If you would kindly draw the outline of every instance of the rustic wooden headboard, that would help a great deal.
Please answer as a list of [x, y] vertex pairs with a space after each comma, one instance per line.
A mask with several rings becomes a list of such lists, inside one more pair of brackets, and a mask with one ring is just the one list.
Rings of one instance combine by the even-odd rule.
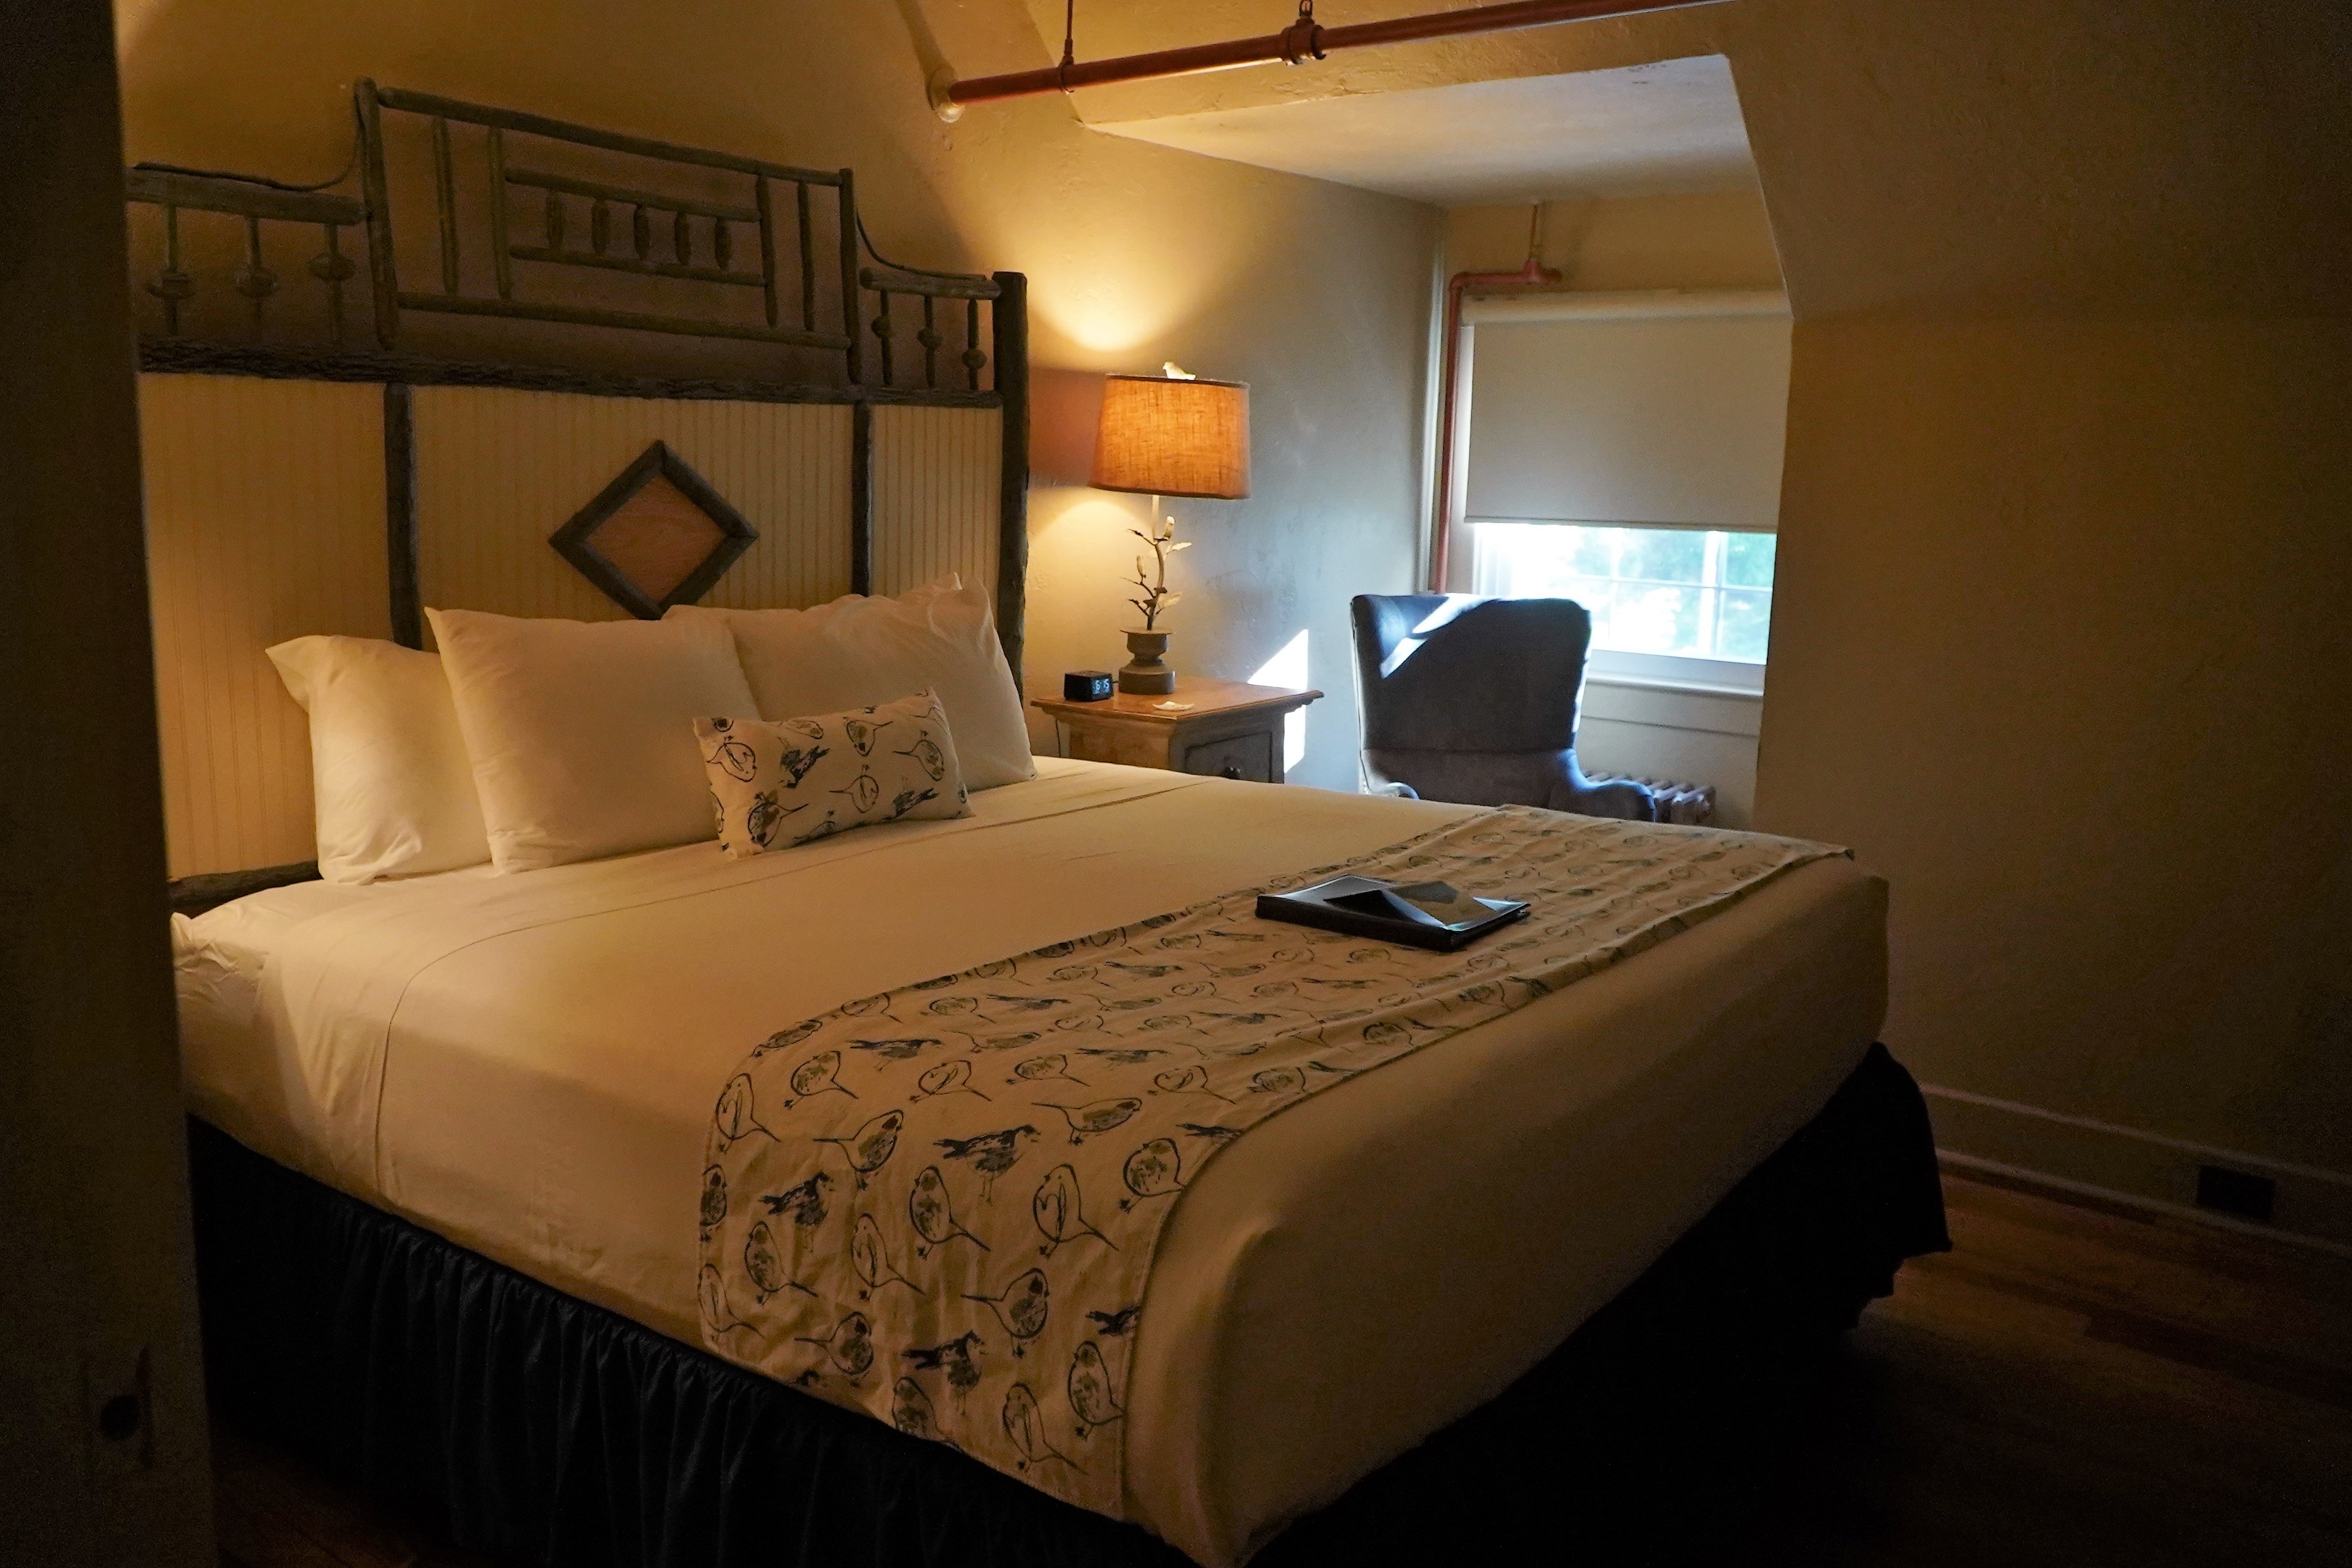
[[[820, 171], [668, 143], [361, 81], [355, 92], [356, 195], [151, 165], [128, 172], [143, 306], [141, 415], [173, 906], [189, 910], [313, 874], [307, 729], [262, 652], [283, 638], [325, 631], [424, 645], [424, 604], [588, 618], [651, 614], [685, 600], [747, 607], [817, 603], [843, 593], [897, 592], [950, 570], [993, 585], [1000, 637], [1018, 681], [1025, 605], [1028, 374], [1024, 278], [929, 272], [884, 262], [863, 237], [850, 170]], [[727, 375], [627, 374], [414, 350], [417, 316], [504, 319], [583, 331], [728, 341], [735, 358]], [[625, 581], [631, 558], [598, 553], [596, 525], [650, 482], [676, 514], [708, 517], [712, 545], [656, 545], [679, 561], [647, 586]], [[425, 288], [404, 278], [394, 192], [430, 190], [403, 221], [431, 220]], [[745, 343], [774, 357], [775, 374], [739, 374]], [[373, 343], [350, 345], [362, 314]]]

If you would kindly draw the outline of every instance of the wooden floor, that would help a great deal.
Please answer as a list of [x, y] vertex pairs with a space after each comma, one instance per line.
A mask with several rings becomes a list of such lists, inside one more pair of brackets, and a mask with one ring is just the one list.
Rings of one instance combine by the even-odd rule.
[[[2190, 1225], [2090, 1208], [1947, 1174], [1954, 1253], [1909, 1265], [1894, 1297], [1872, 1307], [1773, 1458], [1772, 1504], [1739, 1532], [1748, 1548], [1728, 1561], [1819, 1565], [1958, 1565], [2352, 1564], [2352, 1262]], [[504, 1568], [434, 1542], [279, 1454], [218, 1434], [215, 1451], [224, 1562], [246, 1568]], [[1640, 1547], [1563, 1552], [1558, 1561], [1653, 1563], [1662, 1556]]]

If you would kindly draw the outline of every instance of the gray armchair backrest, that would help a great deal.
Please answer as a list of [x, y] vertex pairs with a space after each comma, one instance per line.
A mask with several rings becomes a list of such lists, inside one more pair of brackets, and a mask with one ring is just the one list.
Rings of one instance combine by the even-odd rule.
[[1498, 599], [1460, 595], [1361, 595], [1353, 600], [1365, 744], [1382, 749], [1498, 751], [1562, 750], [1573, 747], [1591, 631], [1590, 616], [1580, 605], [1567, 599]]
[[1351, 602], [1366, 776], [1376, 784], [1405, 784], [1425, 798], [1488, 805], [1524, 804], [1635, 820], [1654, 820], [1654, 806], [1646, 789], [1630, 783], [1596, 784], [1583, 776], [1573, 755], [1591, 627], [1584, 607], [1567, 599], [1493, 599], [1466, 595], [1359, 595]]

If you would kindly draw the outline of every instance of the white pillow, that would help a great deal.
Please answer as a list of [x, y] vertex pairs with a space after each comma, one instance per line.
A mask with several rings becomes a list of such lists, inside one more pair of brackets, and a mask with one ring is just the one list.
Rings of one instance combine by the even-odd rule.
[[309, 715], [314, 788], [317, 858], [323, 880], [348, 884], [420, 875], [480, 864], [491, 855], [467, 752], [439, 658], [386, 641], [336, 636], [308, 636], [267, 649], [291, 697]]
[[779, 722], [716, 718], [695, 721], [723, 847], [737, 858], [793, 847], [852, 828], [896, 821], [961, 817], [970, 811], [949, 722], [936, 695], [927, 689], [894, 702]]
[[844, 597], [811, 609], [726, 610], [678, 605], [667, 612], [667, 621], [715, 623], [730, 627], [760, 716], [775, 721], [799, 715], [834, 713], [891, 700], [909, 691], [935, 690], [954, 731], [967, 787], [977, 791], [1032, 778], [1034, 773], [1022, 702], [996, 636], [989, 595], [979, 585], [959, 586], [952, 578], [895, 598]]
[[714, 715], [752, 717], [757, 711], [722, 623], [698, 621], [588, 623], [427, 609], [473, 767], [492, 858], [501, 873], [535, 869], [614, 854], [709, 839], [716, 831], [691, 721]]

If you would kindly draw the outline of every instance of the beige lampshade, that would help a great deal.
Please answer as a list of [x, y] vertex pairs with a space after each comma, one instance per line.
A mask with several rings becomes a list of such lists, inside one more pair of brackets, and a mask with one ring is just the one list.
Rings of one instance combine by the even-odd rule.
[[1091, 483], [1094, 488], [1173, 497], [1237, 500], [1250, 495], [1250, 453], [1247, 384], [1229, 382], [1116, 374], [1107, 376]]

